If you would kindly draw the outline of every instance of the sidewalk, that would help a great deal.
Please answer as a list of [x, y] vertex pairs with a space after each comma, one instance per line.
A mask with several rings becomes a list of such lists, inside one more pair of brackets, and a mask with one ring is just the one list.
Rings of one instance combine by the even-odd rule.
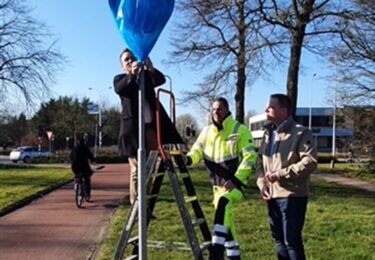
[[316, 177], [322, 179], [328, 182], [333, 182], [342, 185], [355, 187], [361, 189], [372, 192], [375, 192], [375, 184], [368, 182], [356, 179], [345, 177], [342, 176], [337, 174], [319, 173], [315, 173], [311, 176]]
[[127, 164], [109, 164], [92, 176], [92, 203], [84, 203], [84, 209], [78, 209], [75, 204], [74, 199], [73, 185], [70, 183], [56, 190], [24, 207], [6, 215], [0, 218], [0, 259], [15, 260], [23, 259], [36, 260], [42, 260], [91, 259], [104, 236], [114, 211], [122, 200], [128, 193], [128, 179], [129, 170]]

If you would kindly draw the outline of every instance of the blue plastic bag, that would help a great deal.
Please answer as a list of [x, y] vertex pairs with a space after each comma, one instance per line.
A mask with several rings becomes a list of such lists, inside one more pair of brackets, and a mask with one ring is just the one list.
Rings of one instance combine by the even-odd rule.
[[137, 59], [138, 63], [144, 61], [148, 56], [169, 19], [172, 13], [174, 5], [174, 0], [109, 0], [109, 4], [113, 15], [115, 19], [115, 23], [127, 46], [132, 52]]

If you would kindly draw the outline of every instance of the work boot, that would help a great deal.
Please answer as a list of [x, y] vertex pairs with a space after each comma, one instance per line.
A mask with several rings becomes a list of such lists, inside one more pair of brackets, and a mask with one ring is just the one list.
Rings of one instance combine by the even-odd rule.
[[209, 260], [224, 260], [224, 251], [225, 249], [223, 245], [219, 245], [215, 244], [216, 245], [211, 245], [209, 249]]

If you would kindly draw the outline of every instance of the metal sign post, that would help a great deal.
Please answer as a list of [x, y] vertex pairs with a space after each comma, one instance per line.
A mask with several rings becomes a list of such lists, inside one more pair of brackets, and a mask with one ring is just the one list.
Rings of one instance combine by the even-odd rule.
[[140, 81], [140, 85], [138, 94], [139, 102], [138, 113], [139, 111], [139, 137], [138, 160], [138, 201], [139, 205], [138, 218], [139, 245], [139, 258], [137, 259], [146, 260], [147, 258], [147, 219], [146, 211], [147, 213], [146, 204], [146, 165], [145, 137], [144, 115], [144, 111], [145, 97], [144, 93], [145, 87], [144, 62], [141, 63]]

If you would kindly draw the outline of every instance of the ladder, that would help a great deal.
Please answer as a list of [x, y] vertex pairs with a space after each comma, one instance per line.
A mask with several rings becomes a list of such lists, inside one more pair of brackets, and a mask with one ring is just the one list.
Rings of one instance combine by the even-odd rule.
[[[190, 175], [185, 164], [180, 150], [173, 150], [168, 152], [168, 160], [162, 160], [158, 151], [151, 151], [147, 161], [146, 168], [148, 175], [147, 206], [147, 225], [149, 224], [165, 174], [168, 175], [173, 194], [176, 200], [181, 218], [185, 229], [185, 233], [195, 260], [203, 260], [203, 251], [207, 249], [211, 243], [211, 234], [198, 200], [196, 194]], [[129, 245], [133, 246], [132, 254], [124, 259], [138, 259], [138, 235], [131, 237], [132, 229], [137, 220], [138, 212], [138, 198], [130, 210], [125, 224], [113, 259], [118, 260], [123, 259], [125, 250]], [[198, 225], [204, 241], [199, 243], [196, 233], [196, 228]], [[190, 204], [194, 216], [190, 215], [188, 208]], [[174, 171], [177, 167], [179, 172]], [[152, 185], [148, 184], [152, 181]], [[183, 191], [182, 187], [186, 188]], [[180, 184], [180, 178], [182, 183]]]

